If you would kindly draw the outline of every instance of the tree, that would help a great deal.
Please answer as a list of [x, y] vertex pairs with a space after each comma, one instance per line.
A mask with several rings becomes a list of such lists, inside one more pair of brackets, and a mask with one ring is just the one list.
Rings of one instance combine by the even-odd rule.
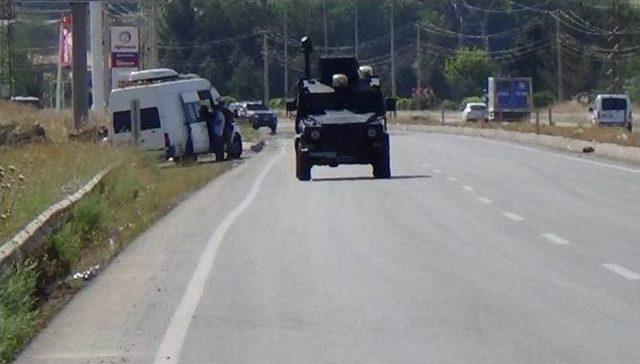
[[455, 94], [456, 98], [460, 99], [464, 97], [473, 96], [481, 96], [485, 87], [487, 80], [495, 71], [495, 66], [491, 60], [484, 51], [465, 48], [461, 48], [454, 57], [445, 62], [445, 74]]

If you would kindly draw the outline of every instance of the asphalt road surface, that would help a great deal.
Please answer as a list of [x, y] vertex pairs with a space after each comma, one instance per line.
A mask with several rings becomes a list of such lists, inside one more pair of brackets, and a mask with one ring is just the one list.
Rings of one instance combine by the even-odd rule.
[[640, 362], [640, 169], [541, 149], [476, 138], [421, 133], [395, 132], [392, 137], [392, 180], [371, 180], [369, 166], [312, 169], [314, 180], [303, 184], [295, 179], [292, 141], [284, 136], [271, 141], [263, 152], [195, 193], [135, 241], [55, 318], [20, 356], [17, 363], [464, 363], [635, 363]]

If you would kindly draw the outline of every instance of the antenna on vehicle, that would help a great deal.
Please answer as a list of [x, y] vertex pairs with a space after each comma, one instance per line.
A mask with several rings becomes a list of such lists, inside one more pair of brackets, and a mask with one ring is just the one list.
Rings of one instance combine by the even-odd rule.
[[313, 51], [313, 46], [311, 40], [308, 36], [306, 36], [301, 39], [301, 47], [303, 54], [304, 52], [305, 60], [305, 79], [310, 79], [311, 75], [310, 56]]

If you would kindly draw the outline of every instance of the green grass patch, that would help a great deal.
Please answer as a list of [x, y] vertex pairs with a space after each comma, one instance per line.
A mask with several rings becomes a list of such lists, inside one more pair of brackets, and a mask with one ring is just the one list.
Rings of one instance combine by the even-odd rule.
[[35, 295], [36, 291], [37, 273], [35, 264], [27, 263], [7, 267], [0, 275], [0, 363], [9, 363], [20, 349], [25, 345], [35, 332], [37, 312]]

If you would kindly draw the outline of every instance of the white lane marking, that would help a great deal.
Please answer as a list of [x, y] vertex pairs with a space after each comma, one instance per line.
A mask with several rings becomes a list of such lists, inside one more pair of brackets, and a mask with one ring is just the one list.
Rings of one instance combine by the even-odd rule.
[[239, 205], [224, 218], [210, 237], [202, 253], [192, 276], [165, 333], [164, 337], [157, 351], [154, 363], [178, 363], [181, 350], [192, 319], [201, 299], [220, 245], [229, 229], [235, 221], [255, 200], [266, 177], [274, 165], [284, 154], [286, 148], [282, 148], [280, 153], [267, 164], [255, 180], [246, 196]]
[[640, 280], [640, 274], [637, 273], [621, 266], [613, 263], [605, 263], [607, 264], [602, 264], [603, 267], [627, 279], [632, 280]]
[[423, 166], [421, 167], [427, 168], [430, 166], [426, 163], [424, 163], [420, 165]]
[[459, 181], [459, 179], [455, 177], [449, 176], [448, 175], [447, 180], [454, 182], [455, 182]]
[[515, 221], [523, 221], [526, 220], [522, 217], [514, 213], [510, 212], [503, 212], [502, 214], [509, 219]]
[[433, 172], [436, 174], [442, 174], [443, 172], [441, 170], [437, 169], [433, 169]]
[[465, 184], [462, 188], [467, 191], [471, 192], [474, 191], [474, 187], [466, 185]]
[[602, 167], [606, 167], [628, 172], [635, 173], [640, 173], [640, 169], [635, 169], [607, 163], [595, 161], [589, 159], [581, 158], [576, 157], [547, 151], [530, 147], [520, 145], [512, 143], [486, 139], [487, 138], [476, 138], [487, 142], [504, 145], [510, 146], [521, 149], [554, 156], [574, 161], [577, 161]]
[[478, 197], [478, 200], [483, 203], [486, 204], [490, 204], [494, 202], [489, 198], [487, 197], [482, 196], [484, 197]]
[[559, 245], [569, 245], [570, 243], [569, 241], [555, 234], [551, 233], [545, 233], [541, 234], [541, 236], [550, 241]]

